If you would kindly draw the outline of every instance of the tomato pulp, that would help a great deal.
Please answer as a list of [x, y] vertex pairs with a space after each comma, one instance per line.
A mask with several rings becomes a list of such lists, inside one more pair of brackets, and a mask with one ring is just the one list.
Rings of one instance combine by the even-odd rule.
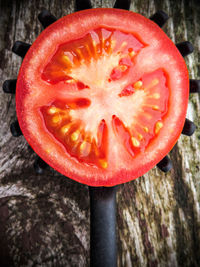
[[54, 23], [42, 32], [30, 48], [23, 61], [17, 81], [16, 104], [18, 120], [22, 131], [26, 139], [38, 155], [51, 166], [63, 174], [79, 182], [94, 186], [110, 186], [126, 182], [141, 176], [158, 163], [172, 148], [176, 142], [183, 128], [187, 107], [189, 88], [188, 72], [184, 60], [174, 44], [154, 22], [138, 14], [126, 10], [100, 8], [82, 11], [65, 16]]

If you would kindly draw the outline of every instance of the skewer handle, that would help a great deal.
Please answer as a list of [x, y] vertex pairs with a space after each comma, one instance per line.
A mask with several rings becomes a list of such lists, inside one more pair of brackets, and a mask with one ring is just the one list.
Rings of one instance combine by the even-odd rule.
[[90, 262], [91, 260], [90, 267], [117, 267], [117, 254], [116, 231], [116, 187], [89, 187], [90, 197], [90, 228], [91, 226], [90, 233]]

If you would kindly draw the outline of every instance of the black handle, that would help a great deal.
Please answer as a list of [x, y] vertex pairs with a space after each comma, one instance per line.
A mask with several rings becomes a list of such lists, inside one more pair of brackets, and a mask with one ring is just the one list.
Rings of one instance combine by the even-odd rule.
[[90, 267], [117, 267], [117, 254], [116, 231], [116, 187], [89, 187], [90, 197], [90, 262], [91, 260]]

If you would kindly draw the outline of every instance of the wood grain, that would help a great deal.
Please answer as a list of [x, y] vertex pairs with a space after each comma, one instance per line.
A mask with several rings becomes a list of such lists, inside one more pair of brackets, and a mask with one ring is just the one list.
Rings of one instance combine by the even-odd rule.
[[[36, 156], [30, 148], [22, 136], [16, 139], [10, 135], [9, 124], [16, 119], [14, 96], [5, 94], [1, 90], [0, 95], [0, 197], [0, 266], [89, 266], [89, 198], [87, 186], [78, 184], [50, 169], [46, 170], [45, 175], [35, 175], [33, 168], [33, 163]], [[162, 266], [200, 266], [200, 148], [200, 131], [198, 126], [195, 134], [191, 137], [182, 136], [169, 155], [173, 161], [174, 169], [166, 175], [156, 168], [154, 168], [142, 177], [136, 180], [118, 187], [117, 201], [118, 205], [118, 266]], [[21, 62], [20, 58], [11, 53], [11, 47], [17, 39], [31, 44], [43, 29], [36, 18], [41, 8], [46, 8], [58, 18], [64, 15], [74, 12], [74, 1], [59, 0], [7, 1], [0, 0], [0, 65], [1, 85], [5, 79], [16, 78]], [[157, 10], [163, 10], [171, 16], [163, 31], [176, 43], [187, 40], [194, 44], [195, 49], [194, 53], [185, 59], [188, 67], [190, 78], [200, 78], [200, 4], [198, 0], [189, 1], [157, 0], [133, 0], [131, 4], [131, 10], [149, 18]], [[191, 94], [188, 109], [187, 117], [199, 126], [200, 104], [199, 94]], [[114, 2], [106, 0], [98, 1], [92, 0], [93, 7], [112, 7]]]

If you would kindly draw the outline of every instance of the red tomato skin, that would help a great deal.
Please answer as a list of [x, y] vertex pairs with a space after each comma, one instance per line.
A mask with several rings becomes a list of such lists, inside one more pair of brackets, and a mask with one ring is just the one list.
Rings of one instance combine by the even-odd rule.
[[[75, 180], [78, 182], [92, 186], [112, 186], [130, 181], [143, 175], [158, 163], [173, 147], [177, 141], [180, 135], [184, 125], [187, 108], [189, 93], [189, 75], [184, 60], [175, 46], [167, 37], [155, 23], [138, 14], [128, 11], [112, 9], [100, 8], [98, 9], [86, 10], [68, 15], [46, 28], [33, 44], [26, 55], [21, 66], [17, 81], [16, 102], [16, 107], [19, 124], [24, 136], [29, 144], [38, 155], [51, 166], [62, 174]], [[166, 39], [166, 43], [162, 47], [163, 51], [172, 50], [171, 55], [177, 59], [177, 66], [181, 71], [180, 84], [182, 100], [180, 101], [181, 105], [181, 110], [177, 119], [176, 130], [174, 127], [172, 136], [165, 146], [161, 151], [156, 151], [156, 156], [149, 159], [147, 154], [150, 150], [152, 151], [162, 142], [161, 140], [162, 136], [166, 137], [166, 133], [167, 129], [165, 129], [165, 135], [162, 131], [160, 139], [152, 142], [145, 153], [141, 156], [135, 159], [133, 168], [128, 170], [125, 168], [111, 172], [108, 175], [106, 171], [102, 170], [98, 171], [89, 167], [88, 172], [77, 163], [69, 157], [65, 164], [56, 160], [45, 152], [43, 147], [38, 145], [37, 139], [33, 136], [34, 134], [28, 128], [26, 117], [27, 112], [24, 100], [29, 93], [31, 85], [27, 79], [26, 74], [26, 70], [30, 65], [30, 61], [34, 56], [35, 53], [37, 53], [38, 47], [44, 38], [48, 38], [50, 33], [65, 24], [72, 23], [76, 23], [78, 32], [78, 20], [84, 17], [87, 18], [86, 22], [93, 19], [94, 14], [101, 19], [101, 17], [109, 16], [112, 22], [110, 26], [121, 29], [122, 28], [119, 24], [120, 21], [128, 16], [131, 18], [137, 19], [139, 22], [144, 23], [154, 30], [156, 29], [158, 33], [161, 37]], [[171, 98], [169, 102], [170, 108], [173, 104]], [[140, 36], [135, 33], [135, 35], [140, 41]], [[170, 125], [167, 117], [166, 119], [167, 125]], [[99, 25], [104, 26], [104, 23], [99, 22]], [[141, 158], [144, 158], [143, 162], [141, 162]], [[72, 167], [74, 163], [75, 171]], [[118, 15], [118, 19], [116, 19], [116, 14]], [[172, 90], [171, 85], [168, 86]], [[113, 18], [110, 17], [114, 14]], [[80, 37], [82, 34], [81, 30]], [[104, 175], [105, 179], [102, 178]], [[147, 155], [148, 161], [146, 158]]]

